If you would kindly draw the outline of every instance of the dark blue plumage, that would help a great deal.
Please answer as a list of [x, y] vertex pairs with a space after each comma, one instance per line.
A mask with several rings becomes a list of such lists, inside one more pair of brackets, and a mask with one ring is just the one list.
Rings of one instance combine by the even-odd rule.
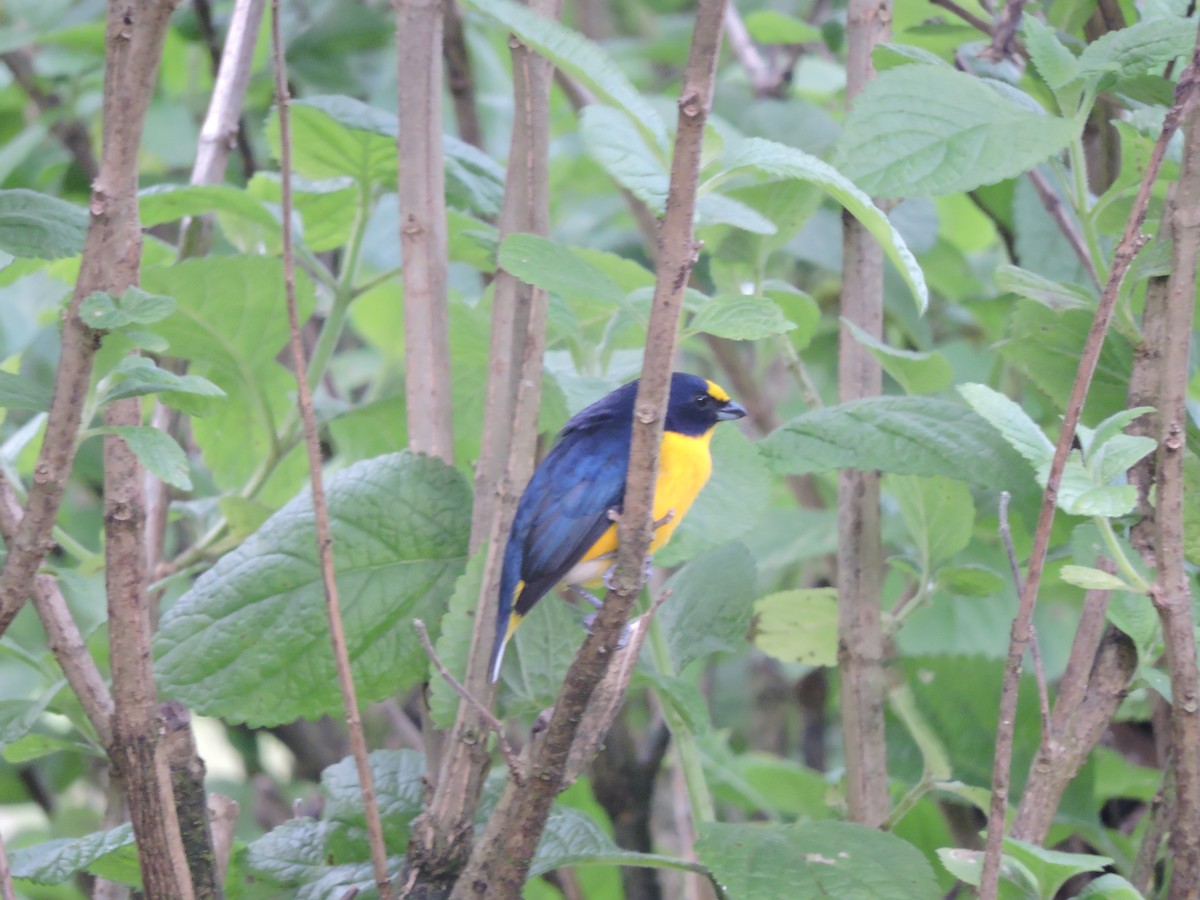
[[[561, 431], [558, 441], [534, 473], [519, 503], [503, 560], [496, 636], [492, 656], [492, 680], [497, 680], [504, 647], [520, 619], [591, 552], [612, 524], [608, 511], [621, 509], [627, 468], [637, 381], [620, 387], [572, 417]], [[689, 438], [704, 438], [718, 421], [743, 416], [745, 411], [713, 384], [695, 375], [673, 374], [665, 431]], [[707, 440], [702, 451], [707, 462]]]

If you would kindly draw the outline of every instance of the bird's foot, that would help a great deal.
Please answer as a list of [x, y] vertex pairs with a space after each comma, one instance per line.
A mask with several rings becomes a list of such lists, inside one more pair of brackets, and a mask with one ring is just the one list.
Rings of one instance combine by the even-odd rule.
[[580, 599], [584, 600], [590, 604], [598, 611], [602, 606], [602, 601], [589, 591], [582, 586], [577, 584], [569, 584], [566, 586], [568, 591]]
[[[628, 644], [632, 633], [633, 623], [629, 623], [624, 628], [618, 640], [617, 649], [624, 649]], [[598, 613], [590, 613], [583, 620], [584, 627], [590, 635]]]
[[[615, 564], [608, 568], [602, 577], [603, 584], [608, 590], [614, 590], [614, 582], [616, 567]], [[644, 584], [650, 580], [653, 567], [653, 557], [647, 556], [644, 561], [643, 578]]]

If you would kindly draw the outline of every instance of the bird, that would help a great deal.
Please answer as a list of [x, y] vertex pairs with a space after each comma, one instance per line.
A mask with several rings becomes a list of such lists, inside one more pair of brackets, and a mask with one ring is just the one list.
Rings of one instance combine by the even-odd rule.
[[[583, 587], [606, 579], [619, 548], [614, 515], [622, 510], [638, 380], [623, 385], [573, 416], [561, 431], [553, 448], [537, 467], [519, 501], [503, 558], [496, 632], [489, 673], [493, 683], [498, 680], [506, 646], [524, 617], [544, 595], [561, 582], [599, 605]], [[741, 418], [747, 411], [714, 382], [691, 374], [677, 372], [672, 375], [652, 511], [656, 528], [649, 550], [651, 554], [666, 544], [709, 478], [712, 468], [710, 445], [713, 429], [719, 422]]]

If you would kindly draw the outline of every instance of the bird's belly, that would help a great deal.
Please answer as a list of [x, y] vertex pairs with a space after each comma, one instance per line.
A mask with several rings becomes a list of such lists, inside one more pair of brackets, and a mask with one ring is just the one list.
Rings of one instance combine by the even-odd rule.
[[[710, 476], [712, 465], [709, 446], [712, 430], [699, 437], [690, 437], [672, 432], [664, 433], [660, 454], [660, 464], [655, 489], [653, 512], [654, 520], [659, 523], [671, 513], [671, 518], [658, 526], [650, 546], [651, 555], [666, 544]], [[567, 583], [585, 585], [599, 581], [611, 565], [618, 546], [616, 524], [610, 526], [564, 579]]]

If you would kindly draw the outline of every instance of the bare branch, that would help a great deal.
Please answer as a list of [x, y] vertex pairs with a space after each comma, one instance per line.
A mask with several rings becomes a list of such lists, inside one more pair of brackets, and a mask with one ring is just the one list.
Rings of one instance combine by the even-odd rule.
[[994, 900], [997, 891], [1005, 811], [1007, 805], [1016, 704], [1022, 660], [1028, 644], [1033, 613], [1047, 553], [1062, 474], [1119, 293], [1120, 286], [1136, 254], [1146, 242], [1141, 232], [1154, 182], [1157, 177], [1168, 142], [1194, 101], [1198, 73], [1198, 63], [1194, 57], [1176, 87], [1175, 101], [1166, 116], [1114, 255], [1114, 260], [1081, 355], [1077, 375], [1065, 413], [1064, 420], [1048, 476], [1031, 551], [1027, 579], [1012, 630], [999, 713], [987, 844], [980, 888], [982, 900]]
[[2, 833], [0, 833], [0, 900], [16, 900], [16, 895], [6, 849]]
[[931, 4], [947, 10], [981, 32], [990, 36], [993, 32], [992, 26], [987, 22], [964, 8], [953, 0], [930, 0]]
[[980, 55], [998, 62], [1014, 53], [1015, 35], [1020, 25], [1023, 10], [1026, 0], [1008, 0], [996, 19], [993, 28], [992, 44]]
[[62, 100], [57, 94], [43, 90], [39, 84], [34, 70], [31, 54], [25, 50], [15, 50], [0, 55], [13, 78], [41, 113], [51, 113], [50, 131], [66, 148], [89, 181], [97, 177], [99, 169], [92, 147], [88, 126], [84, 121], [73, 117], [60, 117], [57, 111], [62, 108]]
[[444, 39], [443, 52], [446, 64], [448, 85], [453, 101], [459, 136], [463, 140], [479, 148], [483, 149], [483, 133], [476, 102], [474, 78], [466, 42], [461, 13], [456, 0], [444, 0], [445, 8]]
[[[838, 473], [838, 551], [837, 555], [838, 627], [838, 654], [847, 793], [850, 820], [877, 827], [886, 821], [890, 808], [884, 723], [885, 695], [884, 644], [881, 620], [880, 579], [882, 560], [880, 529], [880, 473], [844, 469]], [[844, 323], [853, 323], [875, 337], [882, 337], [884, 253], [878, 243], [856, 219], [844, 212], [841, 312]], [[874, 76], [871, 54], [875, 46], [889, 37], [892, 0], [851, 0], [848, 10], [847, 102], [848, 106]], [[879, 363], [853, 336], [847, 324], [842, 325], [839, 343], [839, 399], [843, 402], [881, 394], [882, 374]]]
[[423, 621], [416, 619], [413, 623], [426, 654], [437, 671], [462, 699], [474, 708], [479, 715], [497, 736], [497, 743], [506, 761], [511, 777], [519, 784], [525, 782], [519, 761], [505, 734], [504, 726], [482, 702], [469, 693], [465, 687], [451, 673], [438, 656]]
[[[242, 174], [247, 180], [255, 173], [256, 167], [251, 144], [240, 115], [244, 95], [249, 78], [252, 53], [244, 50], [245, 38], [250, 37], [249, 47], [252, 52], [262, 18], [263, 3], [259, 0], [236, 2], [230, 23], [226, 47], [222, 49], [213, 25], [210, 0], [194, 0], [194, 7], [201, 36], [208, 48], [216, 83], [208, 109], [211, 115], [215, 102], [219, 108], [229, 107], [235, 116], [232, 139], [226, 137], [224, 149], [217, 149], [213, 159], [205, 159], [206, 165], [218, 158], [222, 161], [221, 174], [204, 183], [216, 183], [223, 180], [224, 168], [232, 144], [236, 144], [242, 160]], [[236, 69], [222, 84], [221, 67], [231, 63]], [[202, 146], [212, 138], [202, 128], [200, 141]], [[231, 96], [236, 98], [233, 103], [228, 102]], [[250, 20], [256, 10], [257, 18]], [[194, 166], [193, 184], [196, 171]]]
[[[1200, 255], [1200, 117], [1194, 104], [1184, 119], [1184, 153], [1172, 217], [1174, 235], [1161, 356], [1160, 434], [1156, 476], [1157, 502], [1157, 576], [1150, 594], [1162, 622], [1166, 661], [1172, 684], [1171, 725], [1175, 788], [1173, 819], [1169, 841], [1173, 861], [1169, 898], [1180, 900], [1193, 894], [1200, 879], [1200, 833], [1194, 825], [1200, 818], [1200, 685], [1190, 586], [1184, 555], [1183, 519], [1184, 511], [1183, 464], [1186, 451], [1185, 430], [1188, 422], [1187, 387], [1198, 261]], [[1195, 61], [1181, 74], [1180, 89], [1197, 78]]]
[[547, 727], [534, 752], [527, 786], [518, 792], [508, 785], [451, 897], [477, 896], [481, 890], [499, 896], [518, 896], [553, 801], [562, 786], [579, 723], [614, 654], [644, 577], [643, 562], [651, 540], [653, 495], [679, 317], [684, 292], [696, 255], [693, 220], [703, 135], [712, 96], [726, 0], [700, 0], [683, 84], [671, 176], [658, 260], [655, 294], [635, 412], [623, 513], [618, 524], [619, 548], [613, 587], [568, 672]]
[[359, 780], [376, 884], [382, 900], [390, 900], [391, 894], [386, 849], [366, 744], [361, 722], [342, 620], [333, 553], [333, 542], [324, 488], [320, 445], [297, 308], [295, 289], [295, 267], [292, 221], [290, 98], [287, 81], [286, 60], [280, 22], [280, 0], [271, 0], [272, 45], [275, 70], [275, 87], [280, 129], [280, 144], [283, 269], [290, 337], [289, 342], [308, 461], [314, 522], [332, 646], [349, 734]]
[[1028, 171], [1028, 176], [1048, 214], [1052, 217], [1091, 279], [1098, 288], [1102, 285], [1086, 243], [1068, 207], [1055, 189], [1041, 172], [1036, 168]]
[[398, 134], [400, 234], [403, 263], [406, 378], [406, 408], [410, 449], [454, 462], [447, 309], [447, 231], [444, 189], [442, 86], [443, 3], [450, 0], [396, 0], [397, 30], [399, 130]]

